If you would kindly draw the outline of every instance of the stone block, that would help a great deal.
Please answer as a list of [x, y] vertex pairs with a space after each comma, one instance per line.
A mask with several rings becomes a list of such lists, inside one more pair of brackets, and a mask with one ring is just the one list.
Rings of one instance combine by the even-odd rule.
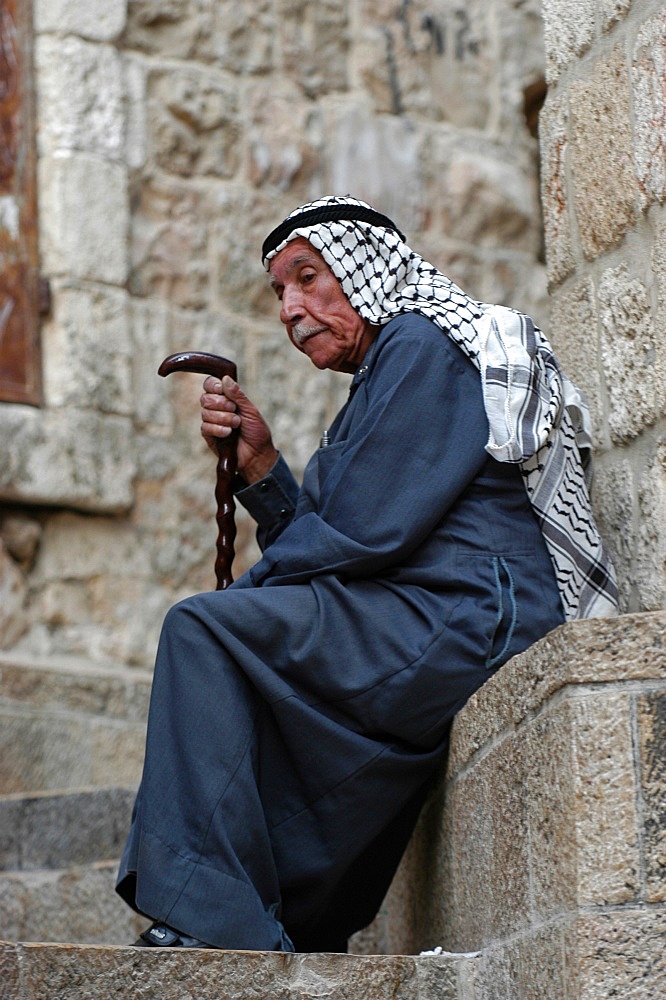
[[[532, 173], [521, 164], [501, 157], [496, 149], [493, 155], [486, 155], [479, 149], [467, 149], [449, 136], [431, 140], [426, 163], [427, 172], [422, 182], [423, 190], [419, 207], [429, 227], [484, 252], [491, 248], [500, 248], [508, 253], [518, 252], [535, 259], [540, 239], [539, 227], [534, 223], [538, 216], [538, 193]], [[382, 159], [396, 176], [391, 160], [391, 149], [399, 150], [393, 158], [403, 158], [410, 151], [409, 165], [412, 171], [421, 171], [417, 135], [411, 139], [411, 151], [397, 134], [394, 140], [385, 140]], [[409, 181], [403, 167], [404, 178], [401, 188]]]
[[640, 743], [640, 787], [644, 821], [644, 840], [646, 891], [647, 900], [652, 903], [666, 903], [666, 692], [659, 690], [641, 695], [637, 701], [638, 730]]
[[433, 4], [419, 0], [406, 6], [395, 3], [385, 3], [379, 17], [375, 8], [368, 4], [355, 25], [358, 40], [356, 46], [356, 72], [371, 100], [375, 112], [446, 121], [456, 128], [484, 130], [488, 125], [494, 111], [499, 118], [499, 104], [497, 50], [490, 10], [481, 0], [473, 0], [463, 5], [444, 2]]
[[564, 287], [555, 289], [552, 295], [549, 338], [562, 369], [585, 395], [589, 406], [595, 446], [599, 448], [607, 444], [607, 426], [598, 357], [599, 345], [597, 306], [593, 283], [589, 278], [580, 281], [567, 283]]
[[277, 29], [281, 51], [283, 70], [298, 83], [307, 98], [312, 99], [327, 93], [345, 90], [348, 84], [348, 54], [350, 46], [349, 0], [320, 0], [315, 4], [302, 0], [280, 3], [280, 14], [277, 20]]
[[[249, 167], [249, 180], [256, 189], [267, 186], [282, 193], [289, 191], [295, 206], [300, 197], [299, 192], [303, 191], [302, 201], [309, 200], [305, 192], [317, 188], [322, 189], [322, 179], [325, 163], [324, 153], [325, 141], [322, 109], [304, 101], [294, 81], [271, 78], [267, 80], [262, 78], [252, 85], [246, 97], [245, 106], [248, 119], [247, 135], [250, 156]], [[251, 249], [250, 259], [258, 259], [262, 239], [270, 228], [270, 223], [261, 237]], [[253, 235], [245, 225], [240, 228], [249, 236]], [[336, 153], [332, 145], [329, 154]]]
[[263, 74], [275, 69], [278, 64], [277, 25], [278, 14], [270, 0], [256, 0], [252, 4], [224, 3], [213, 3], [213, 21], [210, 35], [201, 39], [199, 49], [204, 56], [213, 58], [220, 67], [240, 75]]
[[[130, 910], [114, 891], [117, 861], [107, 861], [92, 865], [72, 868], [65, 871], [55, 871], [0, 873], [0, 939], [18, 941], [45, 941], [121, 945], [131, 943], [146, 926], [146, 920]], [[42, 996], [59, 996], [57, 991]]]
[[38, 168], [38, 181], [40, 208], [40, 234], [44, 270], [49, 273], [115, 285], [124, 285], [128, 272], [128, 200], [126, 168], [122, 164], [109, 162], [87, 153], [61, 153], [57, 155], [40, 157]]
[[90, 741], [90, 764], [91, 770], [90, 783], [94, 785], [108, 785], [114, 783], [129, 785], [138, 783], [141, 777], [145, 747], [145, 726], [133, 727], [128, 726], [114, 727], [102, 722], [93, 722], [91, 726]]
[[601, 7], [602, 27], [604, 31], [608, 31], [625, 18], [630, 11], [632, 6], [633, 0], [601, 0]]
[[[247, 341], [246, 354], [251, 357], [253, 341], [261, 337], [267, 315], [271, 318], [273, 328], [279, 328], [277, 300], [261, 262], [261, 248], [266, 235], [300, 202], [295, 192], [280, 198], [270, 195], [260, 187], [249, 192], [239, 186], [218, 189], [209, 203], [211, 221], [212, 297], [216, 312], [242, 318], [254, 318], [242, 328], [243, 337], [238, 337], [239, 345]], [[252, 161], [250, 168], [253, 177], [260, 176], [265, 169], [272, 178], [279, 178], [284, 167], [270, 130], [265, 130], [263, 123], [260, 129], [252, 127], [250, 154]], [[303, 151], [307, 148], [306, 138], [298, 148]], [[282, 91], [276, 100], [282, 107]]]
[[53, 285], [53, 310], [41, 329], [44, 355], [44, 390], [46, 405], [53, 407], [97, 408], [101, 413], [132, 415], [134, 404], [131, 379], [132, 333], [129, 321], [128, 298], [125, 292], [111, 288], [75, 288]]
[[583, 251], [588, 261], [619, 244], [635, 221], [637, 192], [633, 164], [629, 75], [623, 50], [619, 46], [605, 59], [598, 59], [588, 77], [572, 84], [570, 90], [571, 126], [571, 173], [576, 179], [574, 194], [575, 212]]
[[462, 956], [413, 957], [403, 956], [361, 956], [256, 952], [170, 950], [118, 948], [99, 948], [70, 945], [25, 945], [0, 944], [0, 969], [7, 970], [7, 983], [17, 992], [9, 993], [6, 1000], [42, 1000], [43, 996], [72, 1000], [91, 990], [98, 1000], [125, 1000], [129, 988], [145, 996], [158, 996], [163, 1000], [181, 1000], [185, 997], [214, 1000], [233, 996], [234, 1000], [255, 1000], [259, 997], [278, 997], [282, 1000], [310, 1000], [319, 995], [331, 1000], [446, 1000], [476, 1000], [473, 988], [473, 960]]
[[663, 530], [666, 520], [666, 442], [660, 435], [656, 442], [656, 451], [650, 455], [642, 468], [637, 490], [637, 526], [634, 539], [634, 561], [631, 578], [637, 592], [635, 597], [646, 610], [656, 610], [663, 607], [666, 596], [666, 537]]
[[649, 20], [643, 25], [637, 36], [632, 58], [631, 78], [633, 95], [634, 136], [633, 153], [641, 206], [644, 210], [655, 204], [662, 204], [666, 198], [666, 96], [662, 85], [666, 72], [666, 14], [662, 11], [660, 15]]
[[68, 793], [36, 793], [26, 796], [17, 794], [0, 798], [0, 870], [19, 870], [56, 869], [74, 865], [84, 865], [120, 857], [129, 825], [135, 788], [114, 787], [84, 790]]
[[[167, 303], [132, 299], [131, 314], [134, 348], [132, 361], [133, 383], [139, 389], [134, 402], [136, 419], [141, 426], [154, 425], [164, 435], [173, 430], [173, 415], [169, 402], [169, 390], [164, 380], [156, 372], [162, 360], [172, 353], [170, 339], [170, 311]], [[174, 451], [169, 462], [159, 470], [162, 477], [170, 473], [178, 458]]]
[[549, 285], [553, 288], [563, 282], [574, 269], [575, 263], [572, 241], [569, 188], [567, 176], [567, 167], [569, 156], [569, 113], [567, 103], [557, 96], [549, 95], [540, 116], [539, 132], [542, 163], [541, 180], [541, 198], [544, 217], [547, 268]]
[[567, 993], [566, 965], [563, 960], [564, 950], [564, 927], [560, 924], [551, 924], [514, 939], [487, 949], [477, 958], [474, 1000], [547, 1000], [553, 1000], [576, 995]]
[[[654, 303], [653, 321], [656, 329], [664, 329], [666, 324], [666, 223], [655, 227], [654, 238], [650, 258], [650, 268], [653, 278], [655, 299]], [[662, 415], [666, 413], [666, 378], [660, 378], [657, 387], [659, 414]], [[660, 374], [665, 364], [666, 348], [661, 338], [659, 338], [655, 361], [659, 367]]]
[[14, 794], [24, 791], [43, 791], [67, 788], [78, 788], [92, 785], [135, 784], [140, 779], [145, 741], [145, 728], [139, 725], [120, 725], [62, 713], [36, 713], [0, 705], [1, 732], [0, 737], [0, 794]]
[[634, 563], [637, 547], [637, 534], [640, 529], [636, 524], [635, 508], [636, 500], [636, 478], [632, 463], [619, 454], [597, 465], [594, 478], [594, 496], [598, 527], [611, 556], [617, 574], [621, 608], [626, 611], [633, 610], [632, 601], [635, 580]]
[[137, 194], [132, 215], [132, 235], [131, 242], [132, 264], [129, 288], [134, 296], [166, 299], [174, 306], [192, 309], [201, 309], [207, 305], [210, 291], [209, 242], [210, 211], [205, 195], [200, 191], [168, 178], [154, 178], [142, 184]]
[[[574, 734], [571, 702], [568, 698], [555, 704], [549, 703], [518, 736], [529, 842], [530, 922], [552, 925], [553, 917], [559, 919], [577, 905], [578, 887], [576, 822], [583, 807], [577, 800], [577, 767], [573, 744]], [[507, 817], [506, 837], [512, 837], [512, 821]]]
[[472, 697], [454, 722], [454, 733], [448, 763], [448, 777], [452, 780], [487, 742], [504, 731], [518, 725], [558, 691], [568, 685], [606, 683], [617, 681], [666, 679], [666, 613], [660, 611], [572, 622], [559, 627], [507, 664]]
[[[195, 6], [187, 0], [132, 0], [127, 9], [127, 21], [124, 39], [127, 48], [159, 54], [163, 58], [175, 57], [187, 59], [196, 55], [203, 39], [212, 37], [215, 0], [201, 0]], [[225, 8], [232, 6], [226, 2]]]
[[41, 524], [36, 518], [22, 513], [8, 513], [0, 519], [0, 538], [8, 554], [25, 570], [32, 568], [41, 537]]
[[638, 834], [639, 818], [636, 812], [637, 789], [635, 779], [632, 740], [631, 704], [627, 693], [610, 690], [602, 692], [576, 693], [572, 699], [572, 764], [575, 776], [575, 823], [577, 902], [579, 906], [625, 904], [636, 900], [640, 893], [641, 863]]
[[70, 513], [58, 513], [45, 526], [42, 549], [36, 563], [35, 571], [37, 583], [82, 580], [107, 572], [111, 575], [122, 566], [124, 575], [131, 577], [145, 577], [150, 573], [142, 551], [136, 544], [136, 539], [129, 525], [112, 518], [89, 519]]
[[147, 144], [147, 100], [146, 95], [148, 67], [142, 59], [137, 57], [133, 52], [124, 52], [122, 57], [123, 63], [123, 83], [125, 98], [125, 141], [124, 158], [130, 171], [145, 169], [148, 153]]
[[35, 64], [39, 106], [38, 151], [41, 156], [53, 155], [60, 150], [88, 152], [110, 160], [121, 160], [124, 152], [124, 120], [122, 66], [120, 56], [114, 47], [85, 41], [70, 35], [63, 37], [46, 35], [38, 39], [35, 48]]
[[567, 66], [589, 49], [594, 38], [596, 7], [595, 0], [576, 0], [576, 4], [568, 0], [543, 0], [544, 34], [547, 82], [553, 85]]
[[238, 83], [232, 78], [215, 73], [210, 69], [204, 70], [191, 64], [185, 68], [154, 69], [147, 76], [147, 111], [148, 153], [150, 160], [166, 172], [187, 177], [209, 175], [228, 178], [234, 174], [239, 162], [240, 132]]
[[653, 325], [651, 297], [643, 280], [631, 274], [627, 265], [623, 264], [618, 267], [604, 271], [599, 282], [598, 291], [601, 338], [601, 354], [606, 391], [609, 403], [606, 415], [613, 443], [623, 443], [636, 436], [655, 422], [658, 410], [657, 384], [664, 374], [657, 362], [658, 352], [657, 333]]
[[76, 34], [95, 41], [111, 41], [119, 36], [125, 26], [127, 7], [127, 0], [87, 0], [84, 5], [77, 0], [34, 0], [34, 23], [36, 33], [59, 33]]
[[87, 662], [69, 658], [50, 657], [41, 663], [37, 658], [13, 653], [0, 654], [0, 688], [2, 704], [6, 706], [22, 706], [28, 710], [75, 713], [81, 716], [104, 716], [111, 720], [143, 725], [147, 717], [152, 673], [110, 665], [106, 668], [90, 666]]
[[0, 706], [0, 717], [2, 723], [0, 737], [0, 794], [17, 793], [26, 790], [39, 790], [83, 786], [91, 784], [90, 761], [90, 732], [87, 723], [74, 718], [42, 717]]
[[0, 648], [9, 648], [17, 642], [26, 629], [26, 624], [24, 611], [27, 597], [27, 587], [24, 575], [15, 561], [8, 553], [4, 544], [0, 540]]
[[446, 916], [435, 924], [436, 936], [444, 935], [442, 942], [445, 947], [458, 951], [479, 950], [498, 938], [514, 935], [522, 929], [530, 911], [529, 848], [526, 803], [523, 785], [523, 766], [517, 742], [509, 738], [494, 747], [484, 760], [448, 788], [447, 795], [445, 839], [442, 845], [447, 857], [442, 873], [446, 879], [432, 884], [436, 899], [445, 900]]
[[130, 418], [100, 414], [92, 410], [70, 408], [66, 410], [37, 410], [5, 404], [3, 408], [4, 432], [0, 439], [0, 499], [38, 504], [61, 505], [89, 511], [114, 512], [128, 509], [132, 502], [135, 461], [132, 449], [127, 446], [133, 437]]
[[598, 1000], [602, 997], [658, 997], [666, 994], [666, 914], [658, 911], [625, 909], [608, 913], [593, 913], [581, 915], [572, 929], [567, 944], [567, 950], [573, 959], [568, 965], [568, 978], [565, 995], [587, 1000]]

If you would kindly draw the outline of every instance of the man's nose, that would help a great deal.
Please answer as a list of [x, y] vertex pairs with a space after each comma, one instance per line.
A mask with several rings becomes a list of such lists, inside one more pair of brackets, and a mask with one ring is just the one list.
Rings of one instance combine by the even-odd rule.
[[283, 324], [292, 323], [302, 318], [304, 314], [301, 296], [297, 289], [285, 288], [282, 295], [280, 313], [280, 319]]

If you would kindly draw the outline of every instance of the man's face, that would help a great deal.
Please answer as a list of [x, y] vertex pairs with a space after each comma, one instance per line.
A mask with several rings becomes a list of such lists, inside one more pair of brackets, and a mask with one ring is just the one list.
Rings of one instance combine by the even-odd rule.
[[355, 372], [377, 331], [354, 310], [333, 273], [320, 255], [305, 238], [300, 237], [291, 241], [270, 262], [270, 281], [281, 303], [280, 317], [293, 344], [308, 357], [317, 368], [351, 373]]

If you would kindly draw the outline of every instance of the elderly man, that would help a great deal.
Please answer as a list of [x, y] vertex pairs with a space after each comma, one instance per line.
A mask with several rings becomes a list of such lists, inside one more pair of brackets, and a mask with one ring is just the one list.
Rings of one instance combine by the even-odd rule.
[[238, 498], [257, 520], [262, 559], [226, 591], [201, 594], [179, 603], [166, 617], [157, 655], [143, 778], [116, 888], [128, 903], [155, 922], [136, 944], [274, 950], [345, 950], [348, 936], [373, 919], [404, 849], [433, 773], [445, 756], [452, 718], [474, 692], [511, 657], [567, 619], [615, 613], [617, 589], [590, 511], [585, 472], [590, 452], [584, 403], [559, 368], [543, 335], [520, 313], [472, 300], [409, 247], [393, 222], [356, 199], [331, 197], [298, 209], [268, 236], [262, 252], [289, 339], [318, 366], [352, 375], [349, 397], [297, 485], [258, 410], [231, 378], [204, 382], [202, 431], [209, 443], [238, 427]]

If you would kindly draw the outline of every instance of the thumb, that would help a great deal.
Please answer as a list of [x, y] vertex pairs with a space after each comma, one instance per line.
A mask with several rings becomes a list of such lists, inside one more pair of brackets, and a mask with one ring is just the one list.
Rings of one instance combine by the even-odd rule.
[[231, 400], [236, 403], [238, 410], [241, 412], [250, 408], [254, 410], [254, 406], [236, 381], [226, 374], [222, 381], [222, 388], [225, 395]]

